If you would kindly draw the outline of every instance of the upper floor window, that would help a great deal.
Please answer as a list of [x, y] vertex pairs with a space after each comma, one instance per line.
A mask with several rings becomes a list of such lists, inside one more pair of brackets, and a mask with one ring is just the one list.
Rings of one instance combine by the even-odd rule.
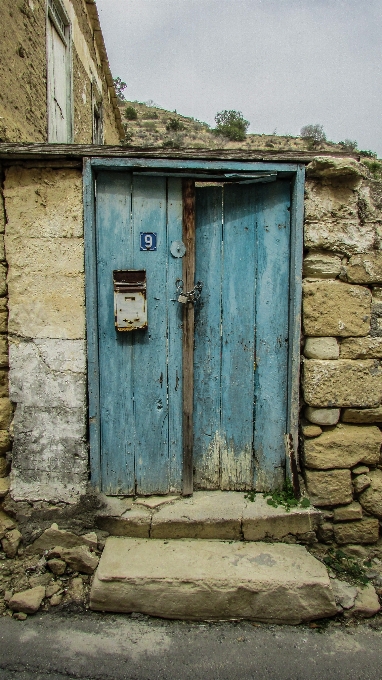
[[48, 141], [54, 143], [68, 143], [72, 141], [72, 95], [71, 72], [71, 32], [70, 21], [60, 0], [47, 0], [48, 11], [47, 16], [47, 99], [48, 121]]

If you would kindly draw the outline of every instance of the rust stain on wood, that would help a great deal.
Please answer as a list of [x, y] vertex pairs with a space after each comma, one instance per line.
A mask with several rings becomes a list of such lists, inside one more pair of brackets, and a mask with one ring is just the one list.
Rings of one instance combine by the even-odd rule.
[[[191, 495], [193, 491], [193, 361], [194, 339], [194, 308], [192, 304], [183, 304], [183, 480], [182, 491], [183, 495]], [[194, 287], [195, 267], [195, 184], [194, 180], [183, 180], [182, 185], [183, 215], [183, 241], [186, 247], [186, 254], [183, 260], [183, 278], [184, 290], [188, 291]]]

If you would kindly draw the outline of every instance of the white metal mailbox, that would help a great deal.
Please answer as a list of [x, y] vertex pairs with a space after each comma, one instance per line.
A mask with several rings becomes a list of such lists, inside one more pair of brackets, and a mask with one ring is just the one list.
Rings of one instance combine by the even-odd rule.
[[146, 277], [146, 270], [113, 270], [114, 297], [115, 325], [118, 331], [131, 331], [137, 329], [147, 329], [147, 323]]

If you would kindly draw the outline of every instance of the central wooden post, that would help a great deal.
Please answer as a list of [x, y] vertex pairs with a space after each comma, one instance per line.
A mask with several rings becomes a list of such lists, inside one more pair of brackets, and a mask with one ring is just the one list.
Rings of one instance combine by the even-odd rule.
[[[194, 341], [194, 307], [192, 303], [185, 303], [183, 307], [183, 476], [182, 495], [187, 496], [192, 495], [193, 491], [193, 363]], [[183, 259], [183, 291], [189, 291], [194, 288], [195, 266], [195, 182], [191, 180], [182, 180], [183, 216], [183, 241], [186, 247], [186, 253]]]

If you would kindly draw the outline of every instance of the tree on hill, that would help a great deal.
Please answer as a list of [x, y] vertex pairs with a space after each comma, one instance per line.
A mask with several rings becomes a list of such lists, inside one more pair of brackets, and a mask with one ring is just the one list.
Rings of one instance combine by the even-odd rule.
[[117, 96], [120, 101], [126, 101], [124, 93], [125, 88], [126, 90], [127, 84], [119, 77], [117, 77], [113, 79], [113, 81], [114, 85]]
[[300, 137], [306, 140], [312, 144], [318, 144], [326, 141], [326, 135], [324, 131], [323, 126], [319, 124], [315, 124], [313, 125], [307, 125], [302, 127], [300, 133]]
[[243, 115], [240, 111], [230, 110], [223, 110], [225, 111], [218, 112], [215, 117], [216, 127], [213, 133], [226, 137], [232, 141], [245, 141], [247, 130], [249, 126], [249, 122], [244, 119]]

